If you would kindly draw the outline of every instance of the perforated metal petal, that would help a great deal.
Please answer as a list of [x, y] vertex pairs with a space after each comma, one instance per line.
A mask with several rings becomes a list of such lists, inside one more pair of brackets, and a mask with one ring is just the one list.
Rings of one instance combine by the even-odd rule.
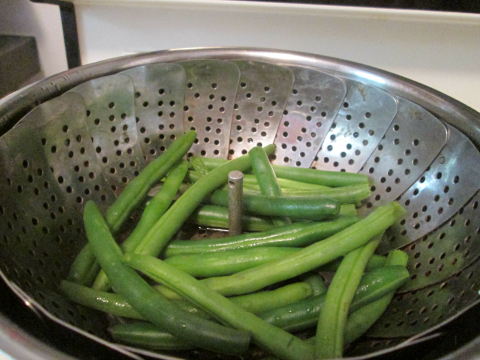
[[117, 74], [88, 81], [69, 91], [82, 95], [87, 109], [87, 124], [94, 146], [97, 157], [112, 187], [117, 194], [121, 192], [130, 180], [134, 178], [146, 165], [138, 138], [134, 108], [134, 89], [132, 80], [126, 75]]
[[476, 262], [456, 275], [438, 284], [410, 292], [403, 293], [395, 296], [388, 308], [375, 325], [368, 331], [368, 335], [374, 337], [408, 337], [426, 330], [454, 315], [480, 298], [479, 292], [480, 288], [479, 274], [480, 268], [480, 260]]
[[480, 161], [480, 154], [468, 138], [448, 124], [448, 138], [447, 143], [427, 170], [398, 200], [407, 210], [407, 215], [387, 230], [385, 238], [378, 247], [378, 252], [385, 253], [391, 249], [407, 245], [427, 234], [454, 215], [475, 193], [479, 188], [480, 184], [478, 180], [480, 175], [480, 169], [478, 165]]
[[236, 62], [241, 71], [240, 85], [237, 92], [231, 132], [230, 157], [234, 158], [245, 154], [253, 147], [259, 144], [266, 145], [273, 143], [288, 99], [290, 95], [294, 80], [293, 72], [289, 68], [273, 64], [255, 61], [240, 60]]
[[457, 214], [444, 224], [425, 236], [402, 249], [409, 255], [409, 262], [407, 266], [411, 279], [402, 289], [404, 291], [418, 289], [440, 281], [458, 272], [468, 266], [480, 256], [480, 243], [478, 236], [480, 233], [480, 227], [475, 220], [480, 218], [480, 193], [477, 193], [466, 205], [461, 208]]
[[[34, 298], [49, 311], [60, 318], [66, 317], [72, 304], [63, 297], [56, 294], [55, 290], [60, 280], [64, 278], [75, 256], [85, 241], [82, 217], [76, 206], [69, 201], [70, 197], [60, 185], [50, 170], [45, 155], [41, 137], [37, 136], [37, 129], [26, 122], [15, 127], [0, 140], [0, 237], [3, 245], [0, 254], [0, 268], [10, 281], [18, 285], [25, 293]], [[87, 327], [85, 321], [80, 321], [78, 325]], [[99, 320], [97, 327], [101, 329]], [[28, 144], [24, 139], [29, 139]]]
[[185, 70], [180, 64], [167, 64], [157, 63], [129, 69], [121, 73], [130, 77], [134, 83], [135, 105], [135, 111], [139, 140], [147, 163], [163, 153], [168, 146], [179, 136], [184, 133], [183, 119], [184, 115], [185, 81]]
[[318, 169], [327, 170], [355, 172], [359, 171], [375, 149], [389, 127], [397, 112], [396, 98], [377, 88], [356, 81], [345, 79], [347, 87], [347, 94], [341, 108], [336, 117], [317, 155], [317, 159], [311, 166]]
[[105, 322], [96, 317], [93, 321], [84, 316], [85, 310], [72, 310], [72, 304], [56, 292], [59, 281], [64, 278], [75, 256], [86, 241], [84, 233], [82, 215], [85, 201], [93, 199], [103, 211], [114, 201], [115, 195], [97, 163], [93, 147], [86, 125], [86, 110], [80, 95], [71, 92], [56, 98], [37, 107], [24, 117], [20, 123], [0, 139], [1, 172], [0, 187], [0, 236], [7, 247], [0, 252], [1, 266], [3, 272], [22, 289], [58, 318], [76, 317], [79, 326], [105, 337], [101, 324]]
[[227, 159], [228, 153], [228, 148], [234, 103], [241, 71], [235, 63], [219, 60], [205, 60], [203, 61], [190, 61], [181, 63], [186, 72], [186, 90], [184, 123], [185, 129], [194, 129], [197, 133], [197, 140], [190, 150], [190, 154]]
[[291, 67], [294, 74], [295, 80], [291, 94], [289, 98], [275, 139], [276, 149], [273, 164], [288, 165], [299, 167], [310, 167], [344, 99], [346, 92], [346, 85], [341, 79], [314, 69], [298, 67]]
[[373, 206], [378, 206], [389, 200], [394, 200], [412, 185], [422, 174], [435, 158], [447, 141], [447, 129], [443, 123], [426, 110], [414, 103], [402, 98], [398, 98], [398, 112], [387, 132], [363, 167], [360, 172], [370, 177], [372, 181], [372, 194], [365, 202], [365, 207], [360, 212], [364, 213]]

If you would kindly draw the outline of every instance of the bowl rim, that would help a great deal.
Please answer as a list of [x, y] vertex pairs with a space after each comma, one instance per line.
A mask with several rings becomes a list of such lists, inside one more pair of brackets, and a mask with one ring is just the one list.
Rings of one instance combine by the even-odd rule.
[[326, 56], [302, 52], [250, 47], [213, 47], [211, 48], [195, 48], [164, 50], [142, 53], [109, 59], [73, 68], [46, 78], [30, 86], [25, 87], [14, 94], [0, 104], [0, 136], [7, 131], [28, 112], [42, 103], [67, 91], [77, 85], [86, 81], [103, 76], [113, 74], [131, 68], [157, 62], [174, 62], [205, 59], [234, 60], [244, 59], [254, 61], [272, 62], [280, 65], [293, 66], [304, 66], [317, 69], [339, 77], [355, 80], [377, 87], [395, 96], [399, 96], [416, 103], [459, 130], [469, 137], [476, 147], [480, 149], [480, 113], [468, 106], [439, 91], [402, 76], [386, 71], [359, 63]]

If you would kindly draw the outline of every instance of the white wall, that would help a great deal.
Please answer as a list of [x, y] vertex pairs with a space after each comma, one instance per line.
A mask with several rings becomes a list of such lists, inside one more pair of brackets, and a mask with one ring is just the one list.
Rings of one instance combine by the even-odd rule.
[[37, 46], [39, 53], [40, 63], [44, 76], [49, 76], [67, 69], [67, 64], [63, 38], [63, 34], [59, 9], [56, 5], [32, 3], [28, 0], [0, 0], [0, 34], [5, 35], [25, 35], [34, 36], [37, 42]]

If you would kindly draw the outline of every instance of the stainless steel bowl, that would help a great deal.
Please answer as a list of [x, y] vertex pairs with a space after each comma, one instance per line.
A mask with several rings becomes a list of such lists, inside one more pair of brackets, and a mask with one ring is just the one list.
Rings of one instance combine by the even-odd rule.
[[[0, 104], [0, 164], [2, 169], [0, 206], [2, 277], [15, 296], [1, 310], [5, 315], [1, 330], [7, 339], [13, 328], [21, 333], [39, 325], [58, 328], [38, 341], [29, 341], [27, 346], [48, 353], [57, 347], [74, 357], [110, 358], [111, 351], [135, 358], [138, 354], [155, 355], [113, 344], [106, 333], [109, 320], [89, 310], [72, 304], [56, 292], [56, 285], [65, 275], [74, 257], [86, 242], [81, 223], [81, 211], [86, 200], [92, 198], [106, 208], [127, 183], [153, 158], [159, 155], [177, 135], [194, 126], [199, 140], [190, 151], [195, 154], [225, 158], [239, 156], [257, 144], [274, 142], [277, 146], [275, 164], [365, 173], [372, 179], [372, 195], [359, 210], [364, 213], [386, 200], [396, 199], [406, 207], [408, 215], [390, 229], [379, 248], [380, 253], [399, 247], [409, 253], [411, 280], [397, 295], [391, 306], [365, 339], [350, 350], [350, 354], [359, 358], [403, 356], [411, 350], [419, 360], [433, 351], [436, 357], [474, 356], [478, 347], [477, 334], [463, 337], [466, 341], [449, 348], [449, 338], [468, 328], [468, 318], [477, 313], [480, 285], [478, 254], [479, 227], [478, 216], [480, 113], [430, 88], [387, 72], [350, 62], [316, 55], [275, 50], [240, 48], [213, 48], [163, 51], [119, 58], [88, 65], [53, 76], [20, 91]], [[8, 309], [18, 298], [27, 305], [26, 310], [13, 315]], [[77, 343], [94, 343], [95, 354]], [[66, 335], [72, 341], [56, 341], [52, 338]], [[15, 328], [15, 321], [24, 324], [25, 330]], [[28, 317], [35, 317], [31, 323], [23, 323]], [[22, 348], [12, 341], [16, 351]]]

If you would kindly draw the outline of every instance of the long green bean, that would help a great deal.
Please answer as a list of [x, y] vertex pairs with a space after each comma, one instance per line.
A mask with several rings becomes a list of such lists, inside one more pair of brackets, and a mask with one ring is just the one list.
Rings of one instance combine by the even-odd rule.
[[[142, 240], [151, 228], [166, 211], [171, 204], [185, 176], [189, 166], [187, 161], [183, 160], [177, 166], [172, 169], [163, 185], [158, 192], [149, 202], [143, 212], [140, 220], [133, 231], [121, 245], [122, 250], [125, 252], [133, 251], [135, 248]], [[102, 290], [106, 291], [110, 288], [108, 279], [103, 271], [100, 271], [93, 285], [94, 289]]]
[[[277, 197], [282, 195], [282, 191], [276, 177], [267, 155], [263, 149], [257, 146], [252, 148], [249, 152], [249, 155], [252, 162], [252, 168], [258, 183], [261, 193], [268, 197]], [[285, 215], [281, 217], [273, 216], [272, 221], [275, 227], [280, 227], [292, 223], [289, 217]]]
[[360, 216], [343, 216], [335, 219], [321, 222], [296, 223], [280, 228], [271, 229], [264, 232], [252, 233], [245, 234], [229, 237], [206, 239], [202, 239], [194, 241], [188, 240], [175, 240], [170, 243], [166, 249], [165, 254], [166, 257], [180, 255], [213, 252], [221, 252], [229, 250], [242, 249], [263, 246], [298, 247], [305, 246], [333, 235], [361, 220]]
[[[277, 182], [282, 189], [294, 190], [294, 189], [306, 191], [322, 191], [326, 189], [330, 189], [331, 187], [321, 185], [302, 182], [301, 181], [285, 179], [281, 178], [277, 178]], [[254, 189], [259, 187], [257, 178], [254, 174], [250, 174], [246, 173], [244, 176], [244, 185], [246, 188], [250, 188]], [[190, 171], [187, 173], [186, 180], [187, 182], [194, 183], [199, 180], [202, 176], [202, 174], [196, 171]]]
[[[320, 190], [311, 190], [283, 188], [282, 191], [284, 197], [302, 197], [310, 199], [334, 199], [338, 201], [342, 204], [355, 204], [369, 197], [371, 193], [370, 186], [367, 184], [357, 184], [355, 185], [351, 185], [333, 188], [327, 188]], [[254, 188], [250, 187], [245, 189], [245, 194], [250, 195], [258, 195], [262, 193]]]
[[359, 248], [345, 255], [328, 289], [325, 302], [319, 318], [316, 336], [316, 358], [321, 359], [328, 359], [339, 358], [343, 356], [345, 326], [350, 306], [360, 282], [368, 261], [377, 247], [382, 237], [383, 232], [376, 235], [371, 241]]
[[[282, 217], [289, 217], [297, 219], [301, 219], [320, 220], [337, 215], [340, 211], [340, 202], [335, 199], [323, 197], [317, 197], [313, 196], [309, 198], [305, 197], [267, 196], [262, 194], [252, 195], [247, 192], [243, 196], [243, 210], [245, 213], [263, 216]], [[228, 191], [224, 190], [216, 190], [204, 198], [204, 201], [215, 205], [228, 206]]]
[[225, 295], [233, 295], [252, 292], [277, 282], [282, 281], [312, 270], [350, 252], [365, 244], [376, 235], [383, 232], [396, 221], [405, 214], [405, 210], [397, 202], [390, 202], [377, 208], [365, 218], [322, 241], [317, 242], [290, 255], [247, 270], [242, 271], [233, 275], [206, 279], [202, 280], [211, 288]]
[[[196, 132], [191, 130], [187, 132], [178, 138], [166, 149], [164, 153], [144, 168], [139, 175], [130, 182], [107, 211], [105, 217], [107, 223], [113, 234], [118, 232], [120, 228], [132, 210], [145, 199], [149, 190], [153, 185], [167, 174], [173, 166], [185, 156], [196, 138]], [[71, 281], [83, 284], [88, 283], [88, 277], [96, 263], [93, 253], [88, 242], [74, 260], [68, 274], [67, 279]]]
[[[390, 304], [394, 294], [394, 291], [392, 291], [374, 302], [366, 305], [353, 312], [349, 317], [347, 323], [344, 340], [346, 344], [353, 342], [366, 332], [379, 318], [384, 312], [388, 305]], [[388, 254], [385, 266], [399, 266], [406, 267], [408, 260], [408, 256], [405, 252], [398, 250], [393, 250]]]
[[[79, 284], [63, 280], [60, 284], [59, 291], [70, 300], [76, 303], [116, 316], [133, 319], [138, 319], [145, 320], [143, 316], [136, 311], [131, 306], [122, 295], [93, 289]], [[261, 291], [249, 294], [231, 297], [228, 299], [238, 306], [254, 314], [261, 313], [291, 304], [307, 298], [313, 295], [315, 290], [310, 283], [305, 281], [289, 284], [273, 290]], [[173, 300], [176, 306], [192, 314], [208, 319], [210, 316], [188, 301], [177, 299], [179, 300]]]
[[307, 344], [298, 338], [280, 329], [265, 322], [251, 313], [242, 309], [223, 296], [207, 287], [191, 276], [174, 268], [163, 261], [151, 256], [132, 254], [125, 254], [124, 261], [129, 265], [155, 280], [164, 283], [190, 301], [201, 307], [221, 322], [238, 329], [246, 331], [252, 334], [252, 340], [258, 345], [283, 359], [294, 360], [313, 360], [313, 347]]
[[249, 345], [250, 335], [245, 332], [228, 328], [204, 319], [192, 315], [179, 309], [170, 301], [161, 295], [155, 290], [132, 269], [125, 265], [122, 260], [123, 254], [110, 232], [109, 228], [93, 201], [88, 201], [85, 206], [84, 213], [84, 222], [88, 240], [97, 259], [116, 291], [124, 297], [138, 313], [162, 329], [170, 333], [179, 339], [197, 346], [220, 352], [241, 354], [246, 351]]
[[[273, 169], [278, 178], [287, 179], [313, 184], [318, 184], [331, 187], [336, 187], [359, 184], [368, 184], [369, 181], [367, 175], [354, 173], [330, 171], [307, 168], [302, 168], [280, 165], [273, 165]], [[204, 158], [203, 161], [207, 168], [212, 169], [221, 165], [226, 160], [214, 158]]]
[[196, 138], [196, 131], [190, 130], [172, 142], [162, 155], [155, 159], [142, 170], [138, 176], [131, 181], [108, 210], [105, 215], [105, 219], [111, 230], [114, 234], [118, 231], [125, 220], [133, 209], [144, 200], [150, 189], [155, 183], [167, 175], [170, 170], [185, 156]]

